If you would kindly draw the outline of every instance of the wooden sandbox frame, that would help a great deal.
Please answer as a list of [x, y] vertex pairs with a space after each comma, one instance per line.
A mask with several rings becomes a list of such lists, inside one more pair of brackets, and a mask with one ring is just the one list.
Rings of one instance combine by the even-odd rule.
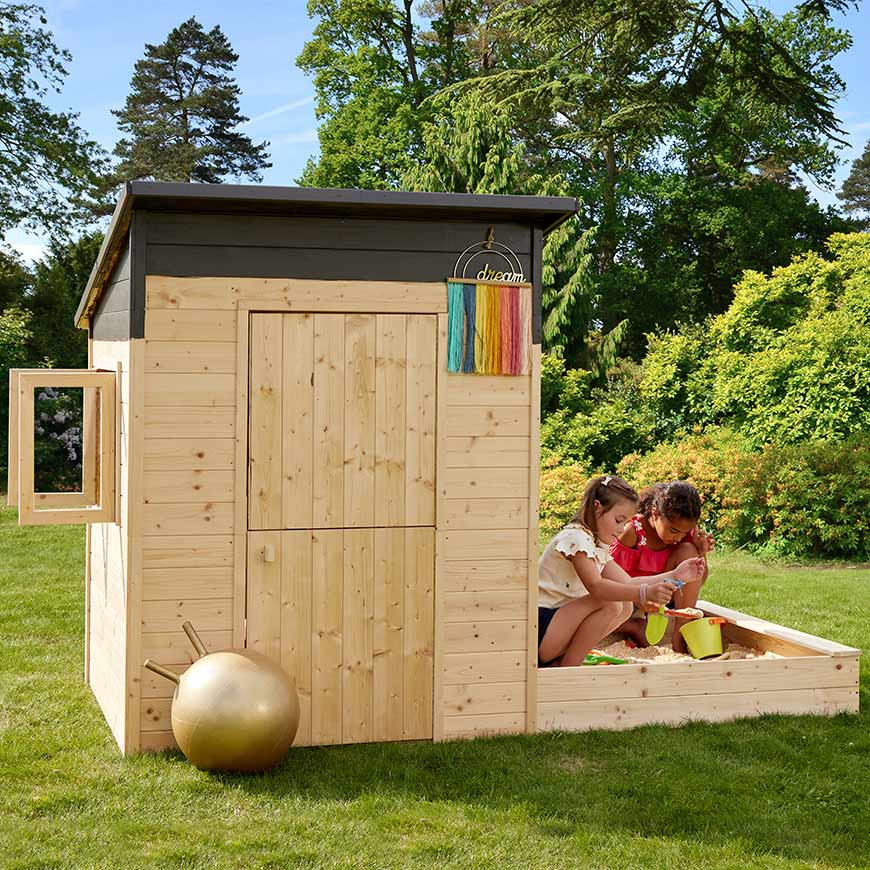
[[845, 712], [859, 712], [859, 650], [807, 634], [701, 600], [697, 605], [706, 615], [725, 618], [724, 639], [755, 649], [772, 652], [783, 657], [733, 660], [679, 662], [614, 666], [540, 669], [538, 673], [538, 731], [566, 730], [622, 729], [655, 723], [677, 725], [693, 720], [715, 722], [774, 713], [833, 715]]

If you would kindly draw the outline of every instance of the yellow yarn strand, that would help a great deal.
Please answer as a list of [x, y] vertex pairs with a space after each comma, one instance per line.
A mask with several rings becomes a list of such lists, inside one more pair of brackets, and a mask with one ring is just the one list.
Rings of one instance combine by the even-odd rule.
[[500, 326], [500, 292], [498, 287], [493, 285], [487, 285], [487, 303], [485, 340], [487, 373], [494, 374], [500, 374], [501, 349], [500, 344], [501, 333]]
[[482, 373], [486, 372], [485, 347], [486, 349], [485, 335], [488, 303], [487, 286], [479, 283], [476, 287], [475, 332], [474, 338], [475, 344], [475, 373]]

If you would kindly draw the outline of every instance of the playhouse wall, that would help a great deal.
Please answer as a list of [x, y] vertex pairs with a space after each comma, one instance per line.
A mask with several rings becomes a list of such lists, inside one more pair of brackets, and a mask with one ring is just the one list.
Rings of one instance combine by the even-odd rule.
[[[484, 236], [487, 227], [471, 222], [408, 222], [384, 220], [135, 212], [131, 223], [129, 312], [120, 328], [141, 348], [141, 424], [135, 432], [141, 458], [136, 497], [127, 509], [139, 525], [126, 536], [135, 539], [140, 568], [132, 581], [137, 590], [127, 606], [126, 652], [126, 694], [127, 752], [175, 746], [170, 727], [171, 683], [140, 666], [145, 657], [181, 672], [191, 663], [193, 651], [180, 625], [191, 619], [209, 649], [245, 644], [246, 522], [239, 522], [236, 500], [245, 497], [247, 468], [237, 467], [236, 453], [247, 412], [247, 349], [238, 346], [238, 305], [271, 310], [417, 311], [439, 314], [439, 336], [446, 335], [446, 285], [458, 252]], [[534, 376], [518, 377], [447, 376], [445, 360], [439, 360], [438, 405], [434, 713], [434, 739], [482, 733], [533, 730], [537, 708], [533, 663], [527, 653], [535, 623], [533, 584], [537, 552], [537, 444], [539, 349], [536, 345]], [[496, 236], [516, 250], [528, 275], [533, 273], [533, 246], [540, 233], [520, 224], [495, 225]]]
[[540, 347], [534, 345], [532, 375], [516, 377], [495, 377], [447, 374], [439, 362], [439, 386], [443, 386], [438, 467], [438, 540], [443, 559], [436, 583], [436, 656], [436, 702], [440, 698], [441, 722], [436, 718], [435, 738], [467, 737], [477, 734], [533, 731], [536, 719], [536, 660], [528, 654], [536, 645], [536, 583], [538, 524], [538, 450]]
[[127, 341], [95, 341], [90, 346], [91, 366], [121, 372], [118, 390], [121, 430], [117, 437], [120, 448], [116, 470], [116, 516], [119, 522], [91, 524], [88, 537], [87, 568], [86, 669], [88, 682], [121, 749], [127, 751], [130, 737], [127, 721], [128, 701], [127, 686], [128, 642], [133, 638], [127, 633], [131, 604], [128, 593], [130, 565], [130, 513], [129, 492], [130, 470], [129, 456], [131, 343]]
[[[174, 279], [148, 276], [145, 328], [144, 543], [142, 626], [143, 654], [180, 671], [190, 663], [192, 650], [179, 625], [191, 618], [210, 648], [241, 642], [243, 635], [245, 528], [234, 527], [234, 501], [245, 485], [245, 469], [235, 469], [237, 367], [248, 363], [238, 360], [235, 306], [240, 295], [256, 292], [262, 305], [282, 303], [287, 283], [213, 279]], [[537, 706], [529, 703], [530, 566], [535, 564], [537, 533], [537, 467], [536, 438], [539, 353], [534, 353], [534, 377], [449, 376], [439, 364], [437, 429], [437, 545], [441, 565], [436, 565], [435, 739], [479, 733], [522, 731], [532, 727]], [[149, 749], [173, 744], [169, 718], [172, 685], [142, 670], [141, 746]], [[354, 304], [354, 282], [299, 283], [293, 287], [313, 307]], [[443, 285], [408, 285], [408, 297], [423, 306], [437, 306], [442, 330], [446, 327], [446, 292]], [[360, 287], [360, 307], [378, 307], [375, 286]], [[242, 595], [234, 583], [234, 564], [242, 574]], [[340, 304], [331, 294], [341, 292]]]

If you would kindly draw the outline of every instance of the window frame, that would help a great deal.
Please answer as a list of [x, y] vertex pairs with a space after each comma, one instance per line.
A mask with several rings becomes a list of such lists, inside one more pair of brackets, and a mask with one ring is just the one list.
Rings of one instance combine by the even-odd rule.
[[[116, 372], [96, 369], [10, 369], [9, 418], [9, 471], [7, 504], [18, 507], [19, 526], [101, 522], [115, 522], [115, 511], [117, 414], [116, 397]], [[40, 387], [83, 388], [82, 477], [82, 491], [70, 493], [35, 493], [34, 488], [35, 469], [34, 456], [35, 390]], [[97, 391], [99, 391], [99, 413], [97, 417]]]

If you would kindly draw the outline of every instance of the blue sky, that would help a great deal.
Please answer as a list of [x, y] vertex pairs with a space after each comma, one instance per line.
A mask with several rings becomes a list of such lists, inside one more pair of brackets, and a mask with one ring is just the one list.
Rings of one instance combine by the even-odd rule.
[[[295, 65], [295, 60], [312, 31], [304, 0], [277, 2], [187, 2], [152, 0], [147, 3], [99, 0], [43, 0], [48, 22], [58, 44], [73, 54], [63, 91], [50, 100], [55, 108], [79, 112], [81, 125], [109, 152], [119, 137], [111, 110], [123, 107], [135, 61], [142, 57], [145, 43], [161, 43], [171, 29], [192, 14], [207, 28], [219, 24], [240, 57], [235, 74], [242, 91], [241, 111], [251, 119], [244, 129], [257, 143], [268, 139], [273, 167], [264, 173], [264, 183], [293, 185], [317, 147], [312, 83]], [[855, 37], [852, 49], [838, 58], [836, 65], [848, 89], [836, 108], [852, 147], [843, 150], [837, 188], [870, 137], [870, 94], [867, 58], [870, 51], [870, 18], [864, 9], [836, 18]], [[17, 230], [6, 238], [30, 260], [42, 252], [42, 238]], [[823, 205], [836, 202], [834, 191], [826, 191], [808, 183], [811, 192]], [[781, 0], [767, 0], [767, 4], [779, 14], [795, 4]]]

